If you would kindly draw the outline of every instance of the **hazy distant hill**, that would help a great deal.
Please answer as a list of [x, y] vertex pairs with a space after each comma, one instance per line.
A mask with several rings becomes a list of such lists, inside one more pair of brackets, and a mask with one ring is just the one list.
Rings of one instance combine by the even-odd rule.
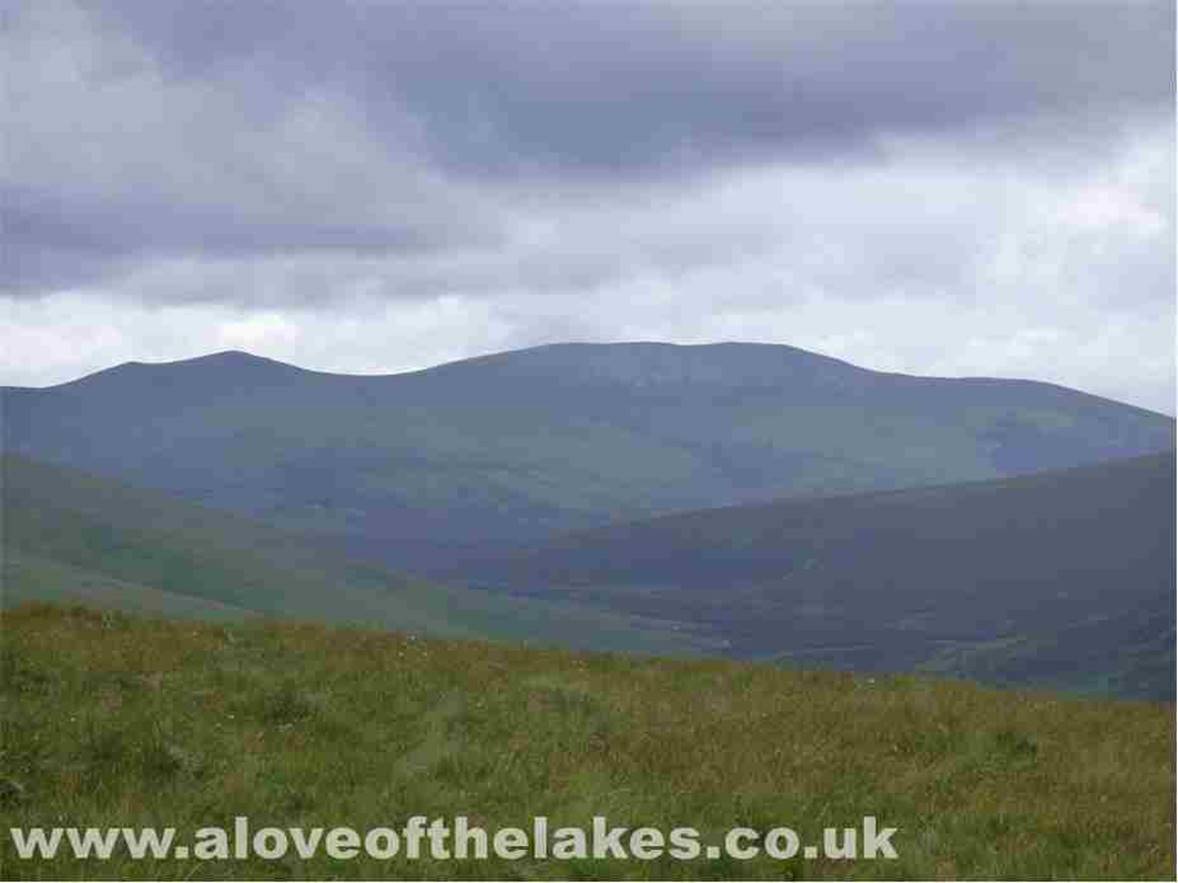
[[2, 462], [3, 494], [2, 607], [29, 600], [77, 602], [100, 607], [222, 620], [266, 616], [383, 627], [444, 636], [489, 637], [601, 649], [639, 650], [669, 654], [694, 653], [709, 645], [664, 621], [647, 623], [635, 616], [590, 610], [575, 604], [509, 598], [431, 584], [346, 557], [329, 543], [65, 468], [37, 463], [18, 456], [4, 456]]
[[626, 612], [667, 615], [687, 620], [731, 642], [730, 652], [740, 656], [779, 657], [804, 666], [831, 665], [862, 670], [900, 670], [918, 667], [1005, 683], [1032, 683], [1155, 697], [1174, 696], [1175, 457], [1169, 453], [996, 481], [821, 499], [793, 500], [672, 515], [560, 537], [533, 551], [470, 565], [471, 578], [514, 591], [528, 590], [552, 597], [572, 597]]
[[878, 373], [785, 346], [738, 344], [694, 346], [642, 343], [607, 345], [553, 345], [464, 361], [410, 374], [375, 377], [320, 374], [235, 352], [168, 364], [129, 363], [59, 387], [3, 390], [5, 448], [301, 528], [348, 534], [369, 554], [379, 554], [394, 565], [427, 568], [450, 562], [460, 550], [536, 540], [564, 531], [667, 512], [800, 495], [882, 489], [991, 478], [1167, 449], [1174, 444], [1174, 420], [1164, 416], [1047, 384], [1010, 380], [922, 378]]

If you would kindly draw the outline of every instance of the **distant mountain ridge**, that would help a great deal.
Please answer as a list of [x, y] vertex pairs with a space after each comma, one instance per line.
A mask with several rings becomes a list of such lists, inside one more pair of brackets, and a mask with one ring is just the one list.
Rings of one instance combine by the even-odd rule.
[[943, 379], [879, 373], [787, 346], [731, 343], [694, 346], [635, 344], [559, 344], [469, 359], [419, 371], [380, 377], [318, 373], [234, 351], [164, 365], [128, 363], [57, 387], [2, 389], [5, 450], [101, 474], [291, 527], [344, 536], [358, 552], [424, 572], [505, 545], [524, 545], [567, 531], [672, 512], [798, 496], [854, 492], [988, 479], [1142, 454], [1174, 447], [1174, 419], [1050, 384], [996, 379]]
[[[749, 392], [767, 388], [779, 390], [782, 383], [797, 380], [818, 381], [831, 388], [847, 387], [850, 378], [855, 378], [869, 390], [897, 382], [917, 385], [1022, 386], [1053, 390], [1164, 418], [1158, 412], [1045, 381], [985, 376], [946, 377], [874, 370], [841, 359], [783, 344], [728, 342], [701, 344], [643, 343], [556, 343], [468, 357], [425, 368], [383, 373], [376, 372], [352, 373], [313, 369], [240, 350], [225, 350], [179, 360], [155, 362], [129, 361], [64, 382], [43, 387], [0, 386], [3, 391], [31, 391], [85, 387], [101, 381], [142, 372], [144, 377], [164, 381], [188, 374], [230, 381], [286, 378], [290, 380], [316, 378], [354, 381], [359, 383], [444, 377], [478, 371], [505, 381], [546, 374], [558, 374], [578, 382], [646, 387], [721, 386]], [[872, 387], [867, 378], [875, 378], [879, 383]]]

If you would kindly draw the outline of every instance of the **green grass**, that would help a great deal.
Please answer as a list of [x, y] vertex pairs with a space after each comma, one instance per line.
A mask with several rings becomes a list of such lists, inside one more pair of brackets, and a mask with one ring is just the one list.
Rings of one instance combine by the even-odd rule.
[[4, 878], [632, 878], [1174, 878], [1174, 708], [1171, 704], [1095, 701], [914, 678], [865, 678], [720, 661], [642, 659], [260, 621], [224, 624], [154, 620], [41, 604], [2, 613], [3, 742], [0, 757], [0, 825], [175, 826], [184, 834], [246, 814], [254, 826], [400, 827], [409, 815], [466, 816], [487, 827], [528, 826], [533, 815], [548, 815], [554, 825], [588, 825], [595, 814], [619, 825], [695, 826], [710, 840], [736, 824], [763, 829], [789, 824], [811, 843], [824, 826], [854, 825], [868, 813], [897, 828], [895, 861], [515, 861], [241, 861], [19, 861], [5, 835], [0, 853]]

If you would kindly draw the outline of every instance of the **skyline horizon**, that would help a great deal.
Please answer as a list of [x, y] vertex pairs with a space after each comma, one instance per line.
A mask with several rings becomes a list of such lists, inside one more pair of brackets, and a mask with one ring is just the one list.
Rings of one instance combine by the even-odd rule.
[[682, 349], [700, 349], [729, 346], [765, 347], [786, 349], [822, 359], [832, 360], [869, 373], [935, 380], [987, 380], [1024, 382], [1057, 387], [1168, 417], [1178, 419], [1174, 402], [1168, 410], [1106, 395], [1078, 386], [1026, 375], [978, 374], [940, 374], [876, 368], [850, 358], [804, 347], [782, 341], [765, 341], [722, 339], [686, 342], [653, 339], [611, 340], [558, 340], [511, 348], [478, 352], [428, 364], [391, 370], [346, 370], [318, 367], [287, 358], [239, 347], [232, 347], [169, 358], [145, 359], [130, 359], [105, 365], [62, 380], [40, 384], [9, 383], [0, 378], [0, 389], [50, 389], [82, 381], [109, 371], [130, 366], [165, 366], [210, 360], [220, 356], [238, 355], [313, 374], [344, 377], [388, 378], [422, 373], [448, 366], [548, 348], [567, 347], [614, 347], [663, 346]]
[[1174, 3], [1155, 0], [1131, 4], [900, 0], [865, 4], [771, 4], [709, 0], [479, 4], [355, 3], [334, 11], [286, 0], [262, 4], [46, 0], [18, 4], [0, 40], [12, 81], [0, 213], [5, 232], [0, 271], [0, 377], [25, 386], [52, 384], [116, 363], [238, 348], [324, 369], [369, 373], [407, 370], [558, 341], [782, 342], [887, 371], [925, 376], [1033, 378], [1166, 413], [1176, 412]]

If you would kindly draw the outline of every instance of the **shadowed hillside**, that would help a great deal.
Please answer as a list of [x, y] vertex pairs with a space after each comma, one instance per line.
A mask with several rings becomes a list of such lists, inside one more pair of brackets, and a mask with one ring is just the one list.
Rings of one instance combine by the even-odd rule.
[[1175, 458], [1169, 453], [998, 481], [717, 509], [669, 516], [564, 536], [529, 552], [470, 565], [471, 579], [514, 591], [528, 590], [546, 597], [571, 597], [622, 611], [673, 616], [710, 630], [740, 656], [779, 657], [801, 666], [828, 665], [865, 670], [901, 670], [919, 667], [1004, 683], [1037, 683], [1132, 695], [1167, 697], [1174, 693]]

